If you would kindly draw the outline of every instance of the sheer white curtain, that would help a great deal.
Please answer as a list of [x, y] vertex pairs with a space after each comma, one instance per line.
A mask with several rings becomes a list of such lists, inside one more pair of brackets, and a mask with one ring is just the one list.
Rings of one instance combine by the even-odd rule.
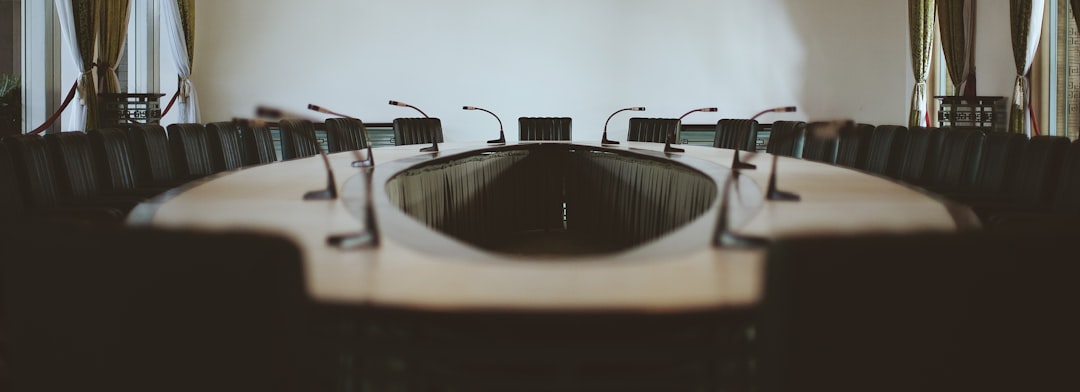
[[[77, 82], [78, 87], [75, 100], [72, 105], [70, 123], [64, 125], [65, 130], [76, 131], [82, 131], [86, 130], [88, 110], [88, 97], [96, 96], [95, 78], [93, 76], [93, 66], [87, 66], [79, 44], [79, 30], [76, 30], [76, 3], [71, 0], [54, 0], [60, 22], [62, 34], [69, 47], [71, 56], [80, 72]], [[96, 24], [96, 11], [92, 13], [95, 17], [88, 21], [81, 21], [85, 23]], [[89, 30], [93, 33], [97, 31], [96, 26], [91, 26]], [[93, 48], [88, 49], [92, 56]], [[97, 100], [90, 98], [90, 103]], [[97, 40], [90, 39], [90, 43]]]
[[189, 2], [180, 0], [162, 0], [162, 16], [163, 28], [172, 44], [178, 76], [178, 89], [179, 95], [177, 101], [178, 123], [194, 123], [201, 122], [199, 112], [197, 95], [195, 87], [190, 79], [192, 71], [193, 60], [193, 53], [188, 53], [189, 47], [195, 47], [187, 42], [188, 38], [185, 33], [184, 14], [181, 9], [181, 4]]

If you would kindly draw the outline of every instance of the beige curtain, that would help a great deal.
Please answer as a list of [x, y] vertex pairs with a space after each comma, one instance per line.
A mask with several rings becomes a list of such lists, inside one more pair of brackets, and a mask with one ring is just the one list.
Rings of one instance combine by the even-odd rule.
[[1040, 37], [1041, 32], [1044, 7], [1044, 0], [1010, 0], [1011, 37], [1015, 64], [1017, 73], [1010, 114], [1010, 132], [1019, 133], [1027, 133], [1026, 121], [1027, 107], [1030, 97], [1030, 82], [1026, 76], [1033, 61]]
[[910, 114], [908, 125], [913, 126], [930, 125], [925, 123], [927, 103], [928, 80], [933, 52], [933, 33], [935, 24], [936, 10], [934, 0], [909, 0], [909, 34], [911, 49], [911, 55], [915, 84], [912, 95]]
[[89, 130], [97, 127], [97, 94], [93, 72], [94, 68], [94, 59], [99, 10], [99, 0], [56, 0], [55, 3], [63, 32], [71, 50], [71, 54], [80, 71], [77, 83], [77, 91], [79, 100], [72, 109], [71, 123], [64, 126], [68, 130]]
[[116, 68], [122, 56], [127, 33], [131, 5], [129, 0], [100, 0], [100, 28], [98, 36], [98, 56], [96, 61], [99, 68], [100, 93], [121, 93], [119, 81], [116, 74]]
[[974, 64], [975, 22], [975, 0], [937, 0], [937, 8], [939, 28], [943, 51], [951, 82], [953, 83], [955, 95], [975, 95], [974, 80], [975, 75]]

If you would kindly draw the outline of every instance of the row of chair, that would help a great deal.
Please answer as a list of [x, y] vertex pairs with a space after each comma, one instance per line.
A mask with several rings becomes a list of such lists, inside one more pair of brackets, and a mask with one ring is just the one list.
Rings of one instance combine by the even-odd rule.
[[172, 124], [166, 129], [156, 124], [139, 125], [124, 129], [99, 129], [88, 132], [68, 132], [44, 135], [21, 135], [6, 137], [0, 141], [0, 181], [4, 185], [0, 192], [0, 222], [21, 222], [27, 220], [70, 218], [87, 221], [121, 221], [136, 204], [167, 190], [219, 172], [276, 161], [277, 157], [270, 129], [262, 127], [239, 127], [229, 121], [209, 124]]
[[853, 168], [903, 182], [971, 206], [985, 224], [998, 225], [1022, 215], [1032, 218], [1040, 214], [1042, 219], [1080, 219], [1080, 142], [1070, 143], [1066, 137], [1046, 136], [1029, 137], [1020, 134], [960, 128], [936, 128], [859, 124], [832, 138], [817, 138], [812, 125], [796, 121], [778, 121], [772, 125], [767, 152]]

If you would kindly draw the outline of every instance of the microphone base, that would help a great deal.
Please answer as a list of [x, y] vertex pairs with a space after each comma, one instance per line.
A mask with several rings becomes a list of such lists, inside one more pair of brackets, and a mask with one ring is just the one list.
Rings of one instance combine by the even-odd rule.
[[488, 140], [487, 143], [490, 144], [496, 144], [505, 145], [506, 143], [505, 139], [503, 138], [499, 138], [501, 139]]
[[363, 160], [359, 161], [354, 161], [351, 163], [351, 167], [358, 168], [363, 168], [370, 167], [374, 166], [372, 162], [369, 160]]
[[304, 194], [303, 200], [332, 200], [337, 198], [336, 192], [332, 191], [328, 189], [323, 189], [325, 190], [310, 191]]
[[764, 238], [751, 236], [741, 236], [729, 232], [725, 232], [715, 237], [713, 241], [713, 246], [717, 248], [762, 248], [767, 247], [770, 243], [770, 241]]
[[344, 250], [353, 250], [377, 248], [379, 245], [379, 238], [376, 232], [365, 231], [357, 233], [339, 234], [331, 235], [327, 237], [327, 245]]
[[664, 152], [667, 153], [680, 153], [685, 152], [685, 149], [680, 148], [672, 147], [670, 143], [669, 143], [665, 145]]
[[733, 169], [739, 169], [756, 170], [757, 166], [756, 165], [743, 162], [738, 162], [737, 160], [732, 166]]
[[800, 201], [801, 199], [800, 195], [792, 192], [782, 191], [773, 189], [768, 192], [767, 197], [768, 200], [777, 201]]
[[438, 146], [437, 144], [433, 144], [433, 145], [429, 147], [422, 148], [418, 151], [423, 152], [438, 152], [439, 150]]

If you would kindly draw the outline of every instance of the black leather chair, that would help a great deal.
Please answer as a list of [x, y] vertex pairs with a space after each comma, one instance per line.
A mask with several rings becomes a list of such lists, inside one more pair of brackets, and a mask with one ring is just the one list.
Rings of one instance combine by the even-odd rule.
[[84, 204], [102, 205], [118, 209], [126, 213], [152, 195], [128, 190], [113, 190], [101, 177], [102, 169], [97, 165], [97, 161], [93, 154], [89, 138], [84, 132], [65, 132], [48, 134], [43, 137], [49, 159], [53, 162], [54, 174], [56, 178], [61, 198]]
[[805, 139], [805, 133], [806, 123], [801, 121], [777, 121], [771, 125], [769, 138], [766, 152], [770, 154], [800, 158], [801, 156]]
[[21, 190], [16, 175], [16, 170], [10, 155], [5, 145], [0, 144], [0, 228], [4, 225], [10, 225], [19, 222], [26, 213], [26, 208], [22, 198]]
[[993, 215], [1016, 213], [1044, 212], [1048, 210], [1055, 193], [1063, 160], [1070, 142], [1066, 137], [1051, 136], [1034, 136], [1028, 142], [1023, 153], [1013, 182], [1008, 185], [1008, 189], [1004, 196], [981, 195], [970, 198], [955, 198], [970, 205], [985, 223]]
[[269, 128], [263, 127], [253, 127], [241, 126], [240, 131], [242, 142], [243, 166], [257, 165], [275, 162], [278, 160], [278, 154], [274, 144], [272, 132]]
[[759, 306], [761, 318], [757, 326], [759, 391], [957, 391], [1080, 390], [1080, 380], [1072, 375], [1080, 365], [1080, 320], [1071, 309], [1080, 308], [1080, 285], [1075, 284], [1080, 268], [1075, 259], [1075, 232], [993, 233], [974, 231], [963, 234], [926, 234], [817, 237], [783, 240], [769, 247], [765, 269], [764, 298]]
[[216, 173], [212, 160], [205, 125], [196, 123], [172, 124], [167, 127], [170, 148], [175, 170], [181, 178], [195, 179], [200, 178]]
[[141, 183], [135, 174], [135, 167], [129, 142], [128, 133], [119, 129], [102, 128], [92, 130], [87, 133], [102, 182], [106, 184], [108, 188], [115, 192], [136, 192], [151, 197], [167, 191], [168, 188]]
[[303, 119], [284, 119], [279, 122], [280, 130], [280, 140], [282, 160], [284, 161], [318, 155], [317, 138], [314, 125], [311, 121]]
[[906, 146], [907, 127], [892, 125], [878, 125], [871, 135], [864, 165], [861, 169], [869, 172], [887, 176], [893, 178], [898, 178], [898, 173]]
[[968, 190], [974, 186], [985, 141], [985, 132], [975, 129], [943, 129], [944, 135], [936, 166], [931, 173], [931, 182], [927, 185], [928, 189], [943, 193]]
[[144, 124], [128, 129], [134, 167], [134, 172], [138, 183], [150, 186], [171, 188], [186, 184], [188, 180], [179, 176], [176, 171], [169, 145], [169, 140], [164, 128], [157, 124]]
[[21, 198], [27, 210], [48, 215], [69, 213], [91, 223], [115, 224], [123, 222], [125, 211], [106, 205], [86, 203], [64, 197], [57, 175], [58, 169], [48, 153], [45, 141], [39, 135], [18, 135], [5, 137], [2, 142], [11, 155], [18, 187], [22, 192]]
[[756, 120], [740, 119], [723, 119], [718, 121], [714, 136], [713, 147], [729, 149], [736, 149], [753, 152], [756, 151], [757, 130], [759, 125]]
[[875, 126], [870, 124], [857, 124], [854, 129], [845, 129], [841, 131], [838, 147], [837, 159], [836, 164], [847, 167], [856, 168], [864, 168], [871, 137]]
[[1044, 211], [1010, 211], [1000, 212], [987, 217], [987, 226], [992, 229], [1007, 229], [1028, 231], [1045, 229], [1047, 227], [1062, 227], [1064, 232], [1076, 233], [1080, 226], [1080, 141], [1074, 141], [1068, 148], [1061, 166], [1055, 192], [1048, 209]]
[[937, 169], [944, 132], [940, 128], [910, 127], [907, 133], [907, 140], [905, 152], [901, 161], [901, 165], [898, 170], [898, 179], [909, 184], [922, 186], [932, 183], [932, 175]]
[[678, 119], [660, 118], [650, 118], [634, 117], [629, 120], [628, 135], [627, 141], [661, 143], [666, 143], [670, 139], [671, 144], [677, 144], [679, 138], [680, 124]]
[[428, 144], [444, 142], [441, 120], [437, 118], [396, 118], [393, 122], [393, 126], [395, 145]]
[[327, 118], [325, 122], [329, 152], [353, 151], [367, 148], [369, 142], [367, 139], [366, 128], [362, 121], [357, 119], [343, 118]]
[[1002, 132], [991, 132], [986, 135], [986, 139], [984, 143], [982, 157], [979, 164], [974, 186], [971, 192], [986, 195], [1000, 195], [1006, 191], [1006, 186], [1013, 181], [1022, 155], [1028, 141], [1028, 136], [1020, 133]]
[[303, 333], [307, 319], [300, 250], [288, 240], [268, 235], [97, 228], [89, 230], [64, 226], [45, 226], [27, 230], [4, 231], [0, 238], [0, 302], [0, 320], [5, 336], [6, 378], [11, 391], [148, 391], [237, 391], [244, 390], [281, 391], [311, 390], [303, 385]]
[[811, 123], [807, 124], [806, 132], [802, 156], [803, 159], [832, 164], [836, 164], [839, 144], [839, 137], [815, 137], [814, 127], [825, 126], [833, 126], [829, 123], [823, 121], [818, 123]]
[[243, 150], [240, 129], [232, 122], [216, 122], [207, 124], [205, 128], [207, 139], [207, 143], [214, 172], [220, 172], [228, 170], [235, 170], [244, 166], [243, 159]]
[[519, 141], [567, 141], [571, 140], [572, 134], [572, 118], [566, 117], [519, 117], [518, 121], [519, 129]]

